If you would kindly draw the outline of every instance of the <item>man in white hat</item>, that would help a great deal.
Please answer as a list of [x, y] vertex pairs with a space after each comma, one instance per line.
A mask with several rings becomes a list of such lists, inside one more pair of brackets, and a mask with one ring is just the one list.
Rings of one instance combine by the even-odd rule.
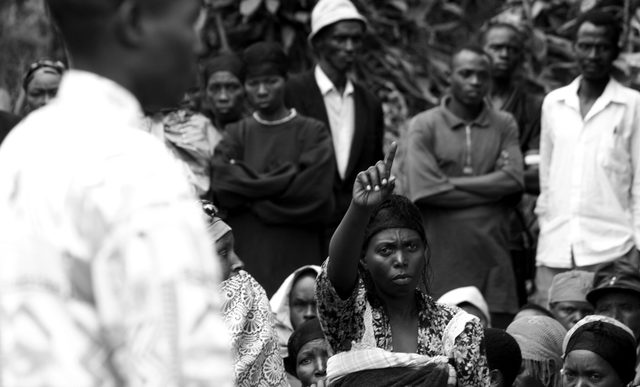
[[363, 86], [349, 78], [349, 74], [362, 46], [366, 25], [366, 20], [349, 0], [320, 0], [312, 11], [309, 40], [317, 59], [317, 65], [311, 70], [291, 77], [287, 83], [286, 100], [288, 106], [294, 108], [303, 115], [319, 119], [331, 130], [336, 158], [337, 169], [334, 181], [334, 194], [337, 208], [331, 218], [327, 233], [327, 246], [334, 229], [338, 225], [350, 203], [352, 187], [358, 172], [366, 169], [382, 158], [383, 128], [383, 116], [379, 100]]

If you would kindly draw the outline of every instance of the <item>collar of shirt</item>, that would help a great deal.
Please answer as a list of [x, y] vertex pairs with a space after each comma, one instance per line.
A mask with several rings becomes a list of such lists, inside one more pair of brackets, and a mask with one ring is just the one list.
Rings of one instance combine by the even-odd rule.
[[490, 107], [486, 101], [484, 102], [482, 111], [473, 121], [468, 122], [457, 116], [448, 109], [447, 105], [452, 96], [444, 96], [441, 101], [441, 105], [443, 113], [443, 121], [449, 128], [454, 129], [465, 127], [466, 125], [470, 125], [484, 128], [489, 127], [490, 123], [489, 114]]
[[[594, 115], [606, 107], [610, 103], [618, 103], [623, 104], [627, 103], [622, 92], [622, 85], [611, 77], [601, 96], [597, 100], [585, 118], [585, 120]], [[568, 106], [579, 112], [580, 110], [580, 104], [578, 94], [578, 90], [583, 76], [579, 76], [575, 80], [562, 90], [558, 97], [558, 101], [564, 102]]]
[[[315, 65], [314, 75], [317, 83], [322, 95], [325, 96], [332, 91], [337, 92], [335, 93], [340, 94], [339, 92], [327, 75], [324, 72], [319, 65]], [[352, 95], [354, 91], [354, 86], [350, 79], [347, 79], [344, 92], [341, 97]]]
[[140, 104], [133, 94], [123, 87], [111, 80], [96, 74], [79, 70], [69, 70], [65, 74], [61, 82], [57, 96], [57, 99], [65, 102], [65, 104], [74, 105], [82, 109], [86, 109], [90, 110], [99, 107], [101, 111], [107, 108], [118, 111], [118, 115], [114, 116], [128, 123], [133, 127], [138, 127], [140, 118], [143, 114]]

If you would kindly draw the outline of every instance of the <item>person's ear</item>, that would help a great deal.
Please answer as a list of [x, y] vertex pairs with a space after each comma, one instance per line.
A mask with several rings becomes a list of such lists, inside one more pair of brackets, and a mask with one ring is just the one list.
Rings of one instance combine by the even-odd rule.
[[493, 387], [511, 387], [509, 386], [504, 386], [504, 379], [503, 375], [501, 371], [497, 369], [495, 369], [490, 371], [490, 386]]
[[140, 46], [145, 34], [142, 21], [142, 10], [138, 0], [123, 0], [119, 6], [114, 16], [114, 27], [116, 31], [116, 35], [119, 39], [120, 43], [128, 47], [135, 47]]

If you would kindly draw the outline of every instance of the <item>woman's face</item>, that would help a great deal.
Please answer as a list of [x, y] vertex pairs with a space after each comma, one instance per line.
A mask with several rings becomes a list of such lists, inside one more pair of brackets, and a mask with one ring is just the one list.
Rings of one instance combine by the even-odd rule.
[[25, 114], [29, 113], [45, 105], [56, 96], [61, 79], [61, 75], [49, 68], [45, 67], [36, 71], [33, 75], [33, 77], [26, 87], [26, 97]]
[[398, 297], [414, 292], [422, 275], [425, 263], [425, 256], [426, 246], [417, 231], [406, 228], [391, 228], [379, 232], [370, 239], [365, 254], [364, 262], [378, 290], [390, 297]]
[[236, 274], [240, 270], [244, 268], [244, 264], [234, 251], [234, 238], [232, 232], [228, 232], [215, 242], [215, 246], [217, 254], [220, 260], [223, 271], [223, 279], [225, 280]]
[[237, 119], [241, 118], [244, 105], [244, 89], [240, 80], [230, 72], [226, 71], [219, 71], [212, 74], [208, 80], [206, 92], [206, 100], [213, 114], [220, 117], [221, 121]]
[[624, 385], [616, 372], [608, 362], [596, 353], [586, 350], [575, 350], [568, 353], [564, 362], [563, 373], [563, 383], [565, 387], [623, 387]]
[[297, 279], [297, 280], [293, 285], [290, 294], [290, 321], [294, 330], [306, 321], [317, 317], [317, 309], [315, 297], [315, 274], [306, 274]]
[[303, 386], [309, 386], [317, 382], [326, 378], [326, 367], [328, 358], [331, 356], [331, 350], [326, 340], [322, 339], [315, 339], [304, 344], [298, 353], [296, 359], [296, 373]]

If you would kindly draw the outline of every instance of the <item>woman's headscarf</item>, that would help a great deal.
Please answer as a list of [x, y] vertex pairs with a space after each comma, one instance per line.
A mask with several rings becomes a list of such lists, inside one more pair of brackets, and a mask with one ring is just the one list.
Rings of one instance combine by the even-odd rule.
[[319, 320], [316, 318], [303, 322], [291, 335], [288, 341], [287, 347], [288, 351], [288, 356], [285, 360], [285, 368], [291, 375], [296, 375], [296, 361], [298, 353], [306, 343], [318, 339], [325, 339]]
[[627, 326], [612, 318], [604, 316], [593, 315], [582, 318], [568, 333], [563, 342], [563, 358], [566, 358], [567, 354], [574, 350], [588, 350], [598, 355], [608, 362], [617, 373], [625, 386], [635, 378], [636, 348], [636, 342], [633, 333]]
[[41, 59], [31, 64], [28, 68], [23, 78], [22, 87], [26, 91], [29, 84], [33, 79], [35, 75], [35, 73], [41, 69], [46, 69], [46, 71], [62, 76], [66, 70], [66, 66], [62, 62], [58, 61], [53, 61], [46, 59]]
[[471, 304], [482, 312], [489, 326], [491, 325], [491, 322], [489, 310], [487, 303], [482, 294], [476, 286], [468, 286], [466, 287], [456, 288], [442, 295], [438, 300], [439, 303], [456, 306], [466, 303]]
[[514, 337], [520, 347], [524, 366], [531, 374], [537, 378], [547, 387], [555, 387], [561, 385], [561, 376], [560, 372], [562, 365], [562, 343], [567, 330], [556, 320], [552, 318], [544, 316], [533, 316], [518, 319], [513, 322], [507, 327], [506, 331]]
[[294, 330], [290, 321], [290, 307], [289, 303], [291, 290], [299, 278], [308, 273], [313, 273], [316, 277], [320, 274], [321, 270], [320, 266], [314, 265], [307, 265], [301, 267], [288, 276], [272, 297], [270, 301], [271, 309], [275, 315], [276, 330], [278, 334], [280, 352], [283, 357], [287, 357], [288, 354], [287, 345], [289, 339]]

